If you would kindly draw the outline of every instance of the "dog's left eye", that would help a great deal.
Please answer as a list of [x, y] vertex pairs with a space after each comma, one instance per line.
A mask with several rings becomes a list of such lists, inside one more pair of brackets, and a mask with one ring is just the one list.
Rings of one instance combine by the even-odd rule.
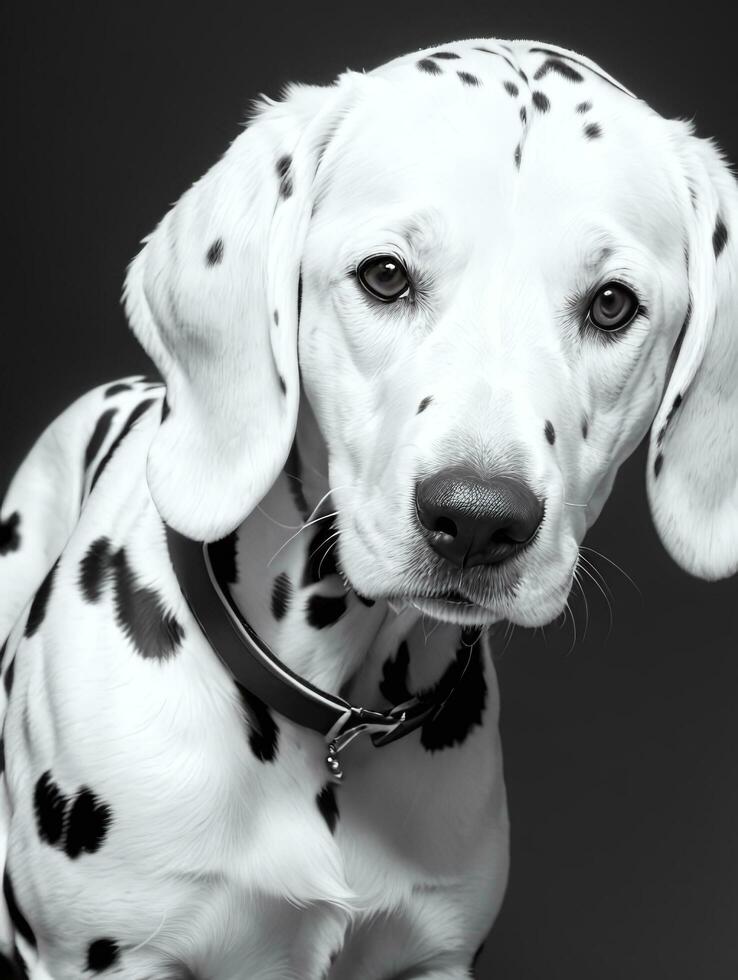
[[406, 270], [398, 259], [390, 255], [379, 255], [366, 258], [359, 265], [357, 269], [357, 276], [363, 288], [373, 296], [384, 302], [393, 302], [406, 294], [409, 288], [409, 278]]
[[621, 329], [633, 319], [639, 308], [639, 301], [633, 292], [621, 283], [613, 281], [606, 284], [599, 289], [593, 300], [588, 313], [588, 318], [594, 326], [601, 330], [611, 332]]

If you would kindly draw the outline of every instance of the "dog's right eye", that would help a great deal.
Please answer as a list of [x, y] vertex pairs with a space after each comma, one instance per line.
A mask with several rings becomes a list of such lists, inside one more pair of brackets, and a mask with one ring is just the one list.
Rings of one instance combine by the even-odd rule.
[[391, 255], [376, 255], [364, 259], [358, 266], [356, 272], [359, 281], [364, 289], [374, 297], [385, 303], [393, 302], [405, 295], [409, 292], [409, 279], [406, 269], [398, 259]]

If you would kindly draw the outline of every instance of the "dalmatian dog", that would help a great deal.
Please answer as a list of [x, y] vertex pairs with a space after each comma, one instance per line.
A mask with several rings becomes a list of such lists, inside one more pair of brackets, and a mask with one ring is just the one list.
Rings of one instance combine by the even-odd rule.
[[[738, 275], [736, 184], [715, 144], [695, 136], [690, 123], [662, 118], [586, 57], [539, 42], [473, 39], [409, 54], [366, 74], [348, 71], [327, 87], [290, 85], [281, 102], [265, 99], [223, 157], [171, 208], [130, 266], [123, 295], [131, 327], [164, 379], [124, 378], [84, 394], [43, 432], [10, 485], [2, 512], [3, 745], [2, 830], [4, 904], [0, 928], [6, 966], [37, 980], [106, 976], [127, 980], [462, 980], [501, 905], [508, 872], [508, 829], [492, 654], [500, 622], [541, 626], [562, 613], [577, 568], [579, 544], [606, 501], [619, 466], [651, 429], [647, 489], [656, 528], [679, 565], [705, 580], [729, 576], [738, 569]], [[431, 703], [421, 722], [384, 745], [362, 732], [342, 749], [240, 680], [238, 657], [229, 666], [183, 582], [203, 572], [219, 593], [206, 610], [216, 624], [230, 607], [310, 698], [342, 698], [365, 713]], [[196, 559], [174, 557], [176, 541], [195, 544]]]

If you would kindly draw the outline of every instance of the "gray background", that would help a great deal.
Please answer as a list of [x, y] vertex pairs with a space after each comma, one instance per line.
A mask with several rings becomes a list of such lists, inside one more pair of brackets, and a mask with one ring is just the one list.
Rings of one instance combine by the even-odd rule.
[[[128, 335], [118, 301], [124, 267], [169, 204], [219, 156], [237, 132], [251, 98], [261, 91], [276, 97], [286, 80], [328, 82], [343, 68], [366, 69], [413, 48], [468, 36], [528, 37], [573, 47], [592, 57], [664, 115], [694, 117], [701, 135], [716, 135], [733, 160], [738, 158], [735, 118], [735, 34], [716, 4], [694, 3], [682, 18], [672, 4], [548, 2], [505, 5], [466, 2], [276, 3], [262, 7], [246, 3], [174, 4], [150, 3], [6, 4], [1, 17], [3, 236], [0, 487], [4, 486], [34, 437], [68, 402], [90, 386], [148, 367], [145, 357]], [[691, 579], [668, 560], [655, 535], [646, 512], [642, 448], [623, 469], [610, 503], [586, 543], [626, 570], [638, 588], [605, 560], [588, 552], [605, 579], [613, 618], [601, 591], [588, 583], [589, 627], [581, 598], [571, 600], [579, 636], [575, 644], [571, 620], [534, 635], [517, 629], [499, 663], [503, 702], [502, 724], [512, 823], [512, 874], [505, 905], [480, 962], [478, 976], [499, 980], [735, 978], [738, 974], [738, 738], [735, 580], [711, 585]]]

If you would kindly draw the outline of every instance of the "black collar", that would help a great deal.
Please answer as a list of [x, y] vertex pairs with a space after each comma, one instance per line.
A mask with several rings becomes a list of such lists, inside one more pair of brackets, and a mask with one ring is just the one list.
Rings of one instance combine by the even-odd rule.
[[383, 746], [417, 729], [435, 709], [441, 706], [449, 692], [433, 689], [427, 698], [416, 696], [385, 711], [376, 711], [353, 705], [341, 698], [318, 688], [292, 671], [273, 654], [244, 619], [231, 597], [228, 587], [219, 583], [211, 562], [207, 543], [191, 540], [165, 524], [170, 557], [182, 592], [192, 613], [210, 644], [236, 681], [270, 707], [291, 721], [320, 733], [325, 739], [328, 751], [326, 763], [333, 778], [340, 782], [343, 774], [337, 754], [359, 734], [369, 733], [374, 746]]

